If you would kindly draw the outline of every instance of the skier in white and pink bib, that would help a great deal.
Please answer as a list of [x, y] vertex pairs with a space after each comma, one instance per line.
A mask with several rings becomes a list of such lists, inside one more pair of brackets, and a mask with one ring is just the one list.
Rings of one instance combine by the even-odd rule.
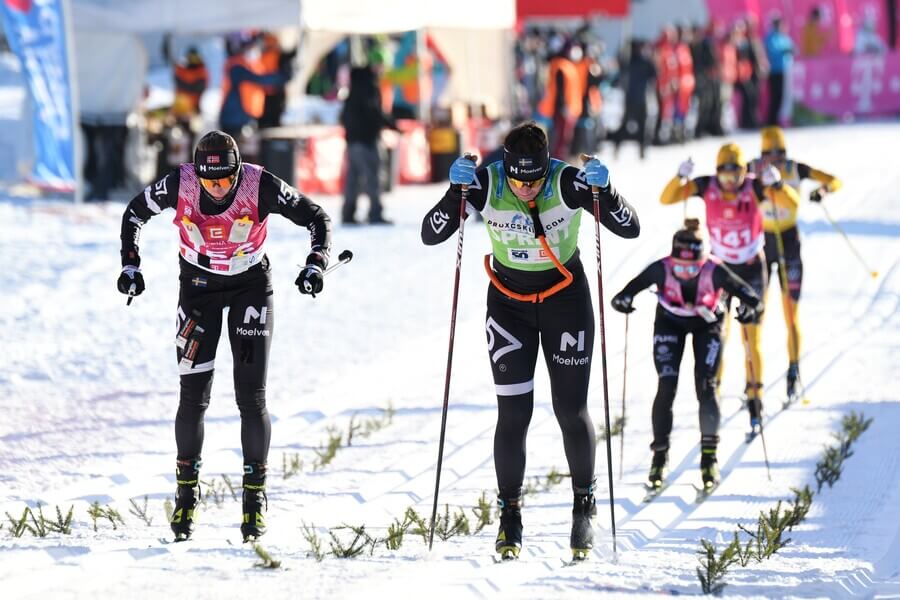
[[653, 359], [659, 379], [652, 410], [653, 440], [650, 447], [654, 453], [648, 478], [650, 493], [657, 493], [663, 486], [673, 421], [673, 406], [680, 373], [680, 368], [688, 337], [691, 336], [694, 361], [694, 381], [699, 407], [699, 420], [701, 452], [701, 476], [705, 487], [715, 486], [719, 479], [716, 451], [719, 438], [720, 413], [717, 380], [722, 353], [722, 335], [726, 312], [720, 300], [723, 294], [739, 297], [738, 318], [742, 323], [754, 321], [763, 308], [758, 296], [749, 284], [737, 277], [718, 260], [707, 255], [698, 219], [687, 219], [684, 228], [674, 233], [671, 254], [652, 263], [624, 287], [611, 301], [612, 307], [622, 313], [632, 313], [634, 296], [645, 289], [656, 285], [658, 301], [653, 332]]
[[[706, 223], [710, 239], [711, 253], [739, 277], [750, 284], [760, 298], [764, 297], [767, 284], [767, 279], [763, 249], [765, 244], [761, 203], [769, 198], [779, 206], [796, 207], [799, 200], [795, 192], [788, 186], [783, 186], [780, 174], [777, 169], [764, 169], [759, 179], [747, 173], [747, 163], [739, 146], [733, 142], [722, 146], [717, 154], [715, 175], [692, 178], [693, 162], [689, 159], [680, 165], [677, 175], [667, 184], [660, 198], [661, 203], [667, 205], [683, 201], [693, 196], [701, 196], [706, 204]], [[752, 321], [742, 325], [745, 339], [746, 363], [746, 393], [752, 433], [757, 433], [760, 428], [762, 409], [763, 365], [761, 350], [760, 314]], [[730, 306], [730, 297], [726, 296], [726, 306]], [[727, 325], [724, 336], [728, 335]]]
[[122, 270], [117, 284], [119, 291], [132, 297], [144, 292], [138, 244], [141, 228], [151, 218], [169, 207], [175, 210], [174, 224], [179, 228], [180, 282], [176, 351], [180, 375], [180, 400], [175, 422], [177, 452], [175, 509], [170, 524], [177, 539], [187, 539], [193, 530], [204, 429], [204, 414], [209, 402], [217, 347], [223, 323], [223, 310], [228, 307], [227, 328], [232, 351], [235, 394], [240, 413], [243, 460], [243, 510], [241, 530], [245, 540], [264, 534], [266, 464], [272, 427], [266, 405], [266, 375], [274, 320], [270, 266], [264, 251], [268, 215], [276, 213], [309, 230], [312, 246], [296, 283], [301, 293], [314, 295], [321, 292], [330, 250], [330, 219], [322, 209], [285, 182], [259, 166], [242, 162], [235, 139], [220, 131], [212, 131], [198, 141], [193, 163], [186, 163], [142, 191], [129, 203], [123, 218], [121, 233]]

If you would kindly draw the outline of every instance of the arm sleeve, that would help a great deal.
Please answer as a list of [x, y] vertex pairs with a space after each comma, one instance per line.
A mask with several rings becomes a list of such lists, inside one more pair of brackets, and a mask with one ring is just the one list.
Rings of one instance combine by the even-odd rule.
[[[640, 224], [634, 208], [610, 185], [606, 188], [601, 188], [599, 192], [601, 213], [600, 222], [610, 231], [621, 237], [630, 239], [638, 237], [640, 233]], [[567, 165], [561, 174], [560, 183], [560, 188], [564, 202], [571, 208], [581, 208], [593, 215], [593, 195], [590, 187], [586, 181], [584, 172], [573, 165]]]
[[310, 233], [310, 253], [307, 258], [307, 263], [313, 262], [324, 269], [327, 265], [331, 248], [331, 220], [321, 207], [281, 179], [267, 171], [263, 171], [260, 181], [259, 196], [260, 218], [265, 219], [271, 213], [279, 214], [296, 224], [307, 228]]
[[802, 179], [812, 179], [822, 184], [828, 192], [833, 192], [839, 190], [842, 186], [841, 180], [835, 176], [820, 170], [814, 168], [804, 163], [797, 163], [798, 176]]
[[150, 218], [161, 213], [165, 208], [177, 208], [178, 194], [180, 179], [180, 172], [176, 170], [154, 183], [149, 185], [129, 202], [123, 215], [121, 227], [121, 262], [123, 267], [129, 265], [140, 267], [139, 243], [140, 233], [143, 226]]
[[732, 271], [719, 264], [713, 272], [713, 283], [715, 287], [723, 289], [729, 294], [737, 297], [743, 302], [754, 308], [758, 307], [760, 303], [760, 299], [752, 287], [746, 282]]
[[760, 180], [756, 179], [753, 184], [754, 190], [759, 203], [768, 198], [777, 206], [789, 209], [793, 212], [796, 211], [800, 203], [800, 197], [796, 190], [789, 185], [784, 185], [782, 181], [776, 185], [765, 187], [761, 184]]
[[693, 196], [702, 196], [705, 191], [708, 184], [709, 177], [701, 177], [689, 180], [683, 183], [680, 177], [676, 174], [669, 182], [664, 189], [660, 197], [660, 203], [664, 205], [674, 204], [688, 199]]
[[[425, 245], [436, 245], [448, 239], [459, 228], [459, 221], [460, 203], [462, 199], [461, 185], [451, 185], [441, 199], [424, 217], [421, 228], [421, 239]], [[486, 203], [489, 186], [489, 175], [487, 169], [481, 168], [476, 171], [475, 181], [468, 188], [466, 216], [473, 212], [482, 212]]]
[[633, 298], [635, 295], [654, 284], [658, 287], [662, 286], [665, 275], [665, 271], [662, 262], [658, 260], [652, 263], [626, 285], [617, 295], [627, 295]]

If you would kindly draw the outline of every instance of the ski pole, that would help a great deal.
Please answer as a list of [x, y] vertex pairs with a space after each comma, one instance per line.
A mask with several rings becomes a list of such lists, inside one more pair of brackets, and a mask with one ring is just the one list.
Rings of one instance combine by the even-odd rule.
[[[764, 432], [762, 413], [762, 398], [754, 396], [750, 401], [756, 403], [759, 417], [760, 437], [762, 443], [765, 463], [767, 471], [767, 476], [770, 482], [771, 478], [770, 466]], [[758, 393], [761, 393], [762, 388], [757, 386], [757, 381], [752, 361], [750, 358], [751, 349], [745, 324], [741, 324], [742, 336], [750, 372], [752, 389], [757, 390]]]
[[[793, 301], [790, 295], [785, 256], [784, 244], [778, 216], [778, 208], [773, 194], [769, 194], [772, 205], [772, 211], [775, 228], [776, 249], [778, 258], [780, 286], [782, 291], [782, 298], [786, 308], [788, 324], [788, 337], [791, 349], [798, 362], [800, 358], [799, 347], [799, 343], [796, 336], [796, 329], [794, 321], [794, 314], [791, 305]], [[805, 386], [800, 377], [798, 371], [797, 380], [805, 397]]]
[[349, 250], [345, 249], [338, 255], [339, 262], [332, 265], [323, 271], [323, 275], [330, 273], [344, 264], [348, 263], [353, 257], [353, 253]]
[[620, 460], [619, 479], [621, 480], [623, 476], [624, 454], [624, 443], [626, 419], [626, 394], [627, 372], [628, 344], [629, 314], [625, 313], [625, 338], [624, 347], [623, 370], [622, 403], [621, 415], [622, 423], [622, 427], [620, 441]]
[[862, 265], [869, 273], [873, 279], [878, 277], [878, 271], [871, 269], [855, 247], [846, 233], [843, 229], [830, 215], [824, 204], [825, 203], [819, 203], [827, 219], [834, 229], [840, 233], [853, 253]]
[[[449, 344], [445, 380], [440, 434], [433, 508], [431, 519], [429, 537], [429, 552], [432, 549], [436, 520], [440, 482], [448, 409], [451, 373], [459, 290], [466, 210], [468, 191], [468, 186], [464, 184], [461, 188], [461, 197], [459, 217], [459, 227], [454, 285], [450, 325]], [[467, 153], [464, 157], [475, 163], [477, 158], [473, 155]]]
[[[614, 556], [617, 556], [617, 546], [615, 522], [615, 506], [613, 484], [611, 448], [609, 400], [606, 352], [606, 344], [604, 310], [604, 302], [602, 280], [602, 262], [600, 232], [600, 196], [599, 187], [591, 186], [595, 224], [598, 284], [599, 323], [601, 343], [601, 354], [603, 385], [605, 423], [608, 434], [606, 437], [607, 465], [611, 522], [611, 528]], [[581, 160], [586, 162], [592, 159], [591, 155], [581, 154]]]

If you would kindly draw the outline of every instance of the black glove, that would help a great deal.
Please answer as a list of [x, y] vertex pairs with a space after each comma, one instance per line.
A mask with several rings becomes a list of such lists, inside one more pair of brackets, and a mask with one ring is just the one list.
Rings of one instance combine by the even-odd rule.
[[119, 292], [130, 296], [139, 296], [145, 289], [145, 283], [139, 268], [132, 265], [126, 265], [122, 270], [117, 282], [117, 287]]
[[824, 187], [819, 187], [810, 192], [809, 197], [809, 201], [818, 203], [821, 202], [827, 191]]
[[760, 301], [755, 307], [753, 307], [745, 303], [741, 303], [736, 310], [736, 320], [742, 324], [749, 324], [757, 321], [763, 310], [763, 305]]
[[298, 287], [301, 294], [310, 294], [313, 298], [322, 291], [324, 283], [324, 269], [326, 265], [325, 260], [321, 254], [317, 252], [313, 252], [307, 258], [306, 266], [302, 269], [295, 282]]
[[612, 307], [617, 311], [622, 313], [629, 314], [635, 310], [632, 305], [633, 297], [621, 293], [615, 296], [614, 296], [611, 302]]

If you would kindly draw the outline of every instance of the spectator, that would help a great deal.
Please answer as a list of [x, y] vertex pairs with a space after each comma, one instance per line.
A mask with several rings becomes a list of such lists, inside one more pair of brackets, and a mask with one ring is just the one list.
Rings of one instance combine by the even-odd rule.
[[625, 139], [634, 139], [638, 141], [640, 157], [644, 158], [647, 145], [652, 135], [652, 125], [648, 128], [648, 99], [655, 95], [656, 79], [657, 75], [652, 56], [652, 50], [650, 44], [639, 40], [633, 40], [629, 61], [624, 74], [625, 98], [625, 109], [622, 122], [618, 130], [613, 135], [616, 154], [620, 145]]
[[263, 111], [258, 123], [260, 128], [277, 127], [281, 125], [281, 120], [286, 108], [286, 84], [293, 74], [293, 63], [297, 50], [287, 51], [282, 50], [278, 37], [270, 33], [265, 33], [262, 38], [262, 50], [260, 62], [260, 72], [264, 75], [281, 74], [284, 79], [280, 84], [263, 86], [265, 95]]
[[694, 65], [691, 51], [692, 33], [690, 27], [684, 26], [678, 29], [678, 42], [676, 46], [676, 57], [678, 64], [678, 89], [677, 93], [673, 135], [675, 140], [680, 143], [684, 142], [687, 136], [686, 127], [686, 119], [691, 107], [691, 103], [696, 86], [696, 79], [694, 73]]
[[552, 156], [569, 157], [571, 148], [575, 125], [581, 113], [582, 105], [582, 91], [584, 87], [580, 82], [579, 73], [575, 64], [582, 59], [581, 47], [564, 42], [561, 37], [555, 42], [559, 49], [551, 59], [547, 68], [548, 74], [545, 94], [538, 106], [538, 112], [544, 120], [550, 122], [550, 152]]
[[196, 47], [190, 46], [187, 51], [183, 60], [175, 65], [174, 70], [175, 94], [172, 109], [172, 114], [181, 124], [188, 124], [192, 118], [200, 114], [200, 99], [208, 85], [209, 77], [208, 72], [202, 57]]
[[673, 26], [669, 25], [664, 27], [655, 48], [655, 54], [657, 74], [657, 96], [658, 110], [654, 136], [656, 143], [667, 143], [671, 140], [676, 107], [676, 103], [679, 81], [678, 59], [676, 51], [677, 32]]
[[873, 14], [866, 14], [855, 37], [853, 53], [857, 55], [866, 54], [884, 54], [887, 50], [886, 43], [882, 40], [875, 30], [875, 19]]
[[692, 52], [694, 60], [694, 70], [697, 83], [698, 107], [698, 119], [695, 133], [698, 137], [706, 134], [716, 136], [723, 134], [721, 119], [722, 110], [721, 101], [721, 92], [716, 35], [716, 26], [713, 22], [705, 29], [699, 29]]
[[812, 58], [820, 56], [828, 42], [830, 37], [828, 32], [821, 27], [821, 9], [817, 6], [811, 9], [807, 20], [803, 27], [801, 45], [801, 55], [808, 58]]
[[766, 125], [777, 125], [788, 116], [791, 100], [789, 75], [793, 60], [794, 47], [791, 38], [783, 32], [783, 24], [780, 17], [774, 17], [771, 23], [771, 28], [765, 39], [765, 48], [770, 68], [768, 80], [769, 84], [769, 98]]
[[737, 80], [735, 84], [735, 90], [741, 99], [741, 105], [738, 122], [739, 127], [746, 129], [754, 129], [758, 128], [760, 72], [761, 72], [759, 43], [752, 36], [750, 22], [741, 19], [735, 26], [735, 43], [737, 59]]
[[370, 202], [368, 220], [369, 224], [392, 224], [384, 216], [380, 196], [379, 172], [380, 166], [380, 159], [377, 146], [381, 130], [385, 127], [394, 127], [393, 121], [383, 113], [381, 97], [374, 71], [369, 66], [352, 68], [350, 75], [350, 88], [340, 116], [341, 123], [345, 129], [348, 159], [344, 187], [344, 202], [342, 210], [342, 220], [344, 224], [353, 225], [360, 223], [355, 219], [356, 205], [362, 178], [365, 182], [365, 188]]
[[288, 78], [279, 73], [262, 74], [258, 58], [251, 47], [233, 47], [229, 49], [231, 53], [225, 63], [222, 90], [223, 103], [220, 112], [220, 126], [223, 131], [238, 140], [243, 136], [245, 126], [253, 127], [263, 114], [265, 106], [265, 91], [263, 86], [274, 86], [283, 85]]

